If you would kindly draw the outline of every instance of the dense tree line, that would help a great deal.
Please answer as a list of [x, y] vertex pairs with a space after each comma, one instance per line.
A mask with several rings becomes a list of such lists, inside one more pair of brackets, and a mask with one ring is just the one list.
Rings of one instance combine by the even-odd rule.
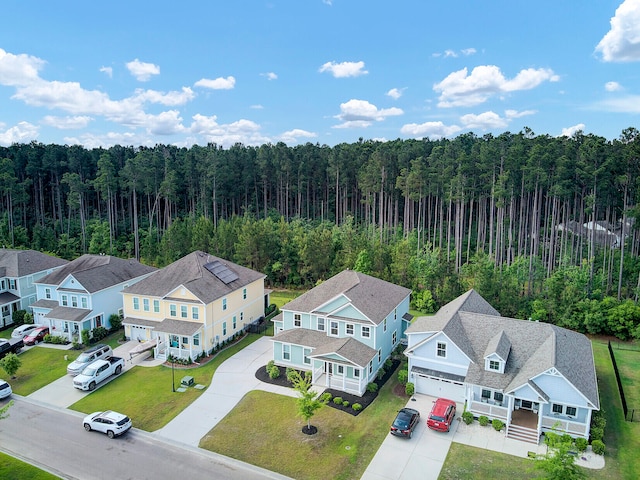
[[[85, 252], [135, 257], [161, 267], [198, 247], [266, 273], [272, 285], [308, 286], [345, 268], [356, 268], [414, 289], [414, 302], [425, 310], [433, 309], [469, 287], [475, 287], [504, 314], [555, 322], [583, 331], [631, 337], [640, 318], [634, 318], [640, 279], [640, 235], [632, 225], [639, 212], [640, 132], [629, 127], [615, 140], [579, 133], [569, 137], [536, 136], [531, 131], [479, 137], [469, 133], [452, 139], [430, 140], [361, 141], [332, 147], [309, 143], [291, 148], [281, 143], [251, 147], [238, 144], [226, 149], [213, 144], [188, 148], [160, 145], [152, 148], [115, 146], [108, 149], [31, 143], [0, 147], [0, 240], [3, 245], [34, 248], [72, 259]], [[582, 225], [624, 227], [617, 237]], [[622, 332], [613, 327], [622, 314], [630, 318]]]

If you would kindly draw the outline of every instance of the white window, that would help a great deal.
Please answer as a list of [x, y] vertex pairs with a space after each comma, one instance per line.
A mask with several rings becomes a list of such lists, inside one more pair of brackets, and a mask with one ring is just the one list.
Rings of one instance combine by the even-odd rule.
[[282, 351], [283, 359], [286, 360], [290, 360], [290, 345], [288, 344], [283, 344], [282, 347]]
[[499, 361], [491, 360], [489, 362], [489, 369], [492, 370], [499, 371], [500, 369], [500, 363]]
[[246, 299], [247, 297], [247, 290], [245, 287], [243, 290], [243, 299]]
[[342, 375], [344, 374], [344, 366], [342, 365], [337, 365], [337, 374]]
[[181, 318], [188, 318], [188, 307], [185, 305], [181, 305], [180, 309], [181, 313]]
[[358, 369], [354, 368], [353, 372], [354, 378], [359, 378], [360, 376], [360, 369]]
[[338, 322], [336, 321], [331, 321], [330, 324], [330, 334], [336, 336], [338, 335]]
[[160, 302], [158, 299], [154, 299], [153, 302], [153, 309], [154, 313], [159, 313], [160, 311]]
[[244, 320], [244, 313], [242, 312], [240, 312], [240, 323], [243, 324]]
[[576, 415], [577, 411], [576, 407], [567, 406], [565, 410], [566, 415], [569, 416], [573, 417]]
[[385, 317], [383, 324], [383, 332], [386, 332], [387, 330], [387, 320]]
[[350, 336], [353, 336], [354, 334], [354, 324], [346, 324], [346, 334]]
[[304, 349], [303, 352], [304, 352], [304, 356], [303, 360], [304, 364], [309, 365], [311, 364], [311, 360], [309, 356], [311, 352], [311, 349]]
[[182, 340], [183, 345], [187, 345], [189, 344], [189, 340], [188, 337], [184, 337], [183, 335]]
[[145, 312], [149, 312], [150, 308], [150, 303], [148, 298], [143, 298], [143, 309]]
[[237, 327], [237, 317], [235, 316], [234, 315], [232, 321], [233, 319], [232, 326], [232, 327], [234, 331]]
[[494, 392], [494, 400], [500, 405], [502, 405], [503, 399], [503, 394], [500, 392]]
[[294, 326], [297, 327], [301, 327], [301, 315], [299, 314], [294, 314]]
[[62, 295], [61, 297], [61, 301], [63, 306], [68, 306], [68, 296], [66, 295]]
[[553, 404], [552, 407], [552, 412], [555, 413], [562, 414], [563, 412], [563, 406], [559, 404]]
[[227, 300], [228, 299], [224, 298], [222, 300], [222, 309], [224, 312], [227, 308]]
[[192, 306], [192, 318], [197, 320], [198, 318], [199, 320], [199, 308], [194, 306], [193, 308]]
[[394, 331], [392, 337], [392, 344], [395, 345], [397, 341], [397, 331]]
[[223, 336], [226, 336], [227, 334], [227, 326], [226, 322], [223, 322]]
[[177, 306], [174, 304], [170, 304], [170, 316], [175, 317], [177, 316]]
[[85, 296], [81, 297], [81, 305], [83, 309], [87, 309], [88, 307], [88, 301], [87, 297], [83, 297]]
[[370, 327], [368, 326], [362, 326], [362, 337], [365, 338], [370, 338]]
[[45, 288], [45, 298], [47, 299], [51, 299], [51, 289], [49, 288]]
[[380, 365], [381, 361], [381, 349], [379, 349], [378, 352], [378, 362]]
[[16, 280], [14, 279], [9, 279], [9, 289], [17, 290], [16, 289]]
[[317, 320], [317, 330], [320, 331], [325, 331], [325, 318], [321, 317], [318, 317]]
[[71, 296], [71, 303], [72, 307], [77, 308], [78, 306], [78, 297], [76, 296]]
[[372, 374], [373, 366], [372, 360], [369, 364], [369, 374]]
[[397, 309], [394, 309], [394, 323], [397, 319]]
[[199, 346], [200, 340], [200, 334], [198, 333], [193, 336], [193, 345], [195, 346]]
[[446, 358], [446, 343], [442, 342], [438, 342], [437, 345], [437, 356], [439, 357]]
[[[137, 297], [133, 297], [133, 309], [135, 310], [139, 310], [140, 308], [139, 298]], [[63, 300], [64, 302], [64, 299]]]

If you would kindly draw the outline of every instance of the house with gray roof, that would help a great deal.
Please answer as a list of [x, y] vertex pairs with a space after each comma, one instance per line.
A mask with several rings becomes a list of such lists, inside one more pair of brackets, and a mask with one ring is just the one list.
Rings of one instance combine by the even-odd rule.
[[414, 383], [416, 392], [437, 397], [443, 397], [466, 404], [466, 409], [477, 417], [483, 415], [506, 423], [506, 436], [537, 443], [541, 434], [554, 429], [563, 431], [574, 437], [588, 438], [592, 412], [600, 407], [594, 359], [590, 340], [582, 334], [549, 324], [503, 317], [473, 289], [442, 307], [434, 316], [418, 317], [406, 331], [408, 345], [404, 355], [408, 356], [410, 381]]
[[400, 342], [411, 319], [408, 311], [411, 290], [356, 271], [345, 270], [317, 286], [283, 306], [280, 314], [274, 317], [273, 358], [276, 365], [312, 372], [312, 384], [361, 396], [365, 393], [367, 384], [375, 379], [378, 371]]
[[68, 261], [33, 250], [1, 249], [0, 251], [0, 309], [1, 313], [0, 328], [13, 324], [12, 313], [18, 310], [29, 310], [31, 305], [37, 300], [35, 282], [50, 273], [68, 263]]
[[195, 360], [234, 336], [243, 332], [253, 323], [263, 319], [269, 295], [264, 288], [264, 274], [201, 251], [195, 251], [157, 271], [143, 280], [123, 290], [123, 296], [125, 336], [147, 343], [154, 348], [155, 358], [166, 359], [170, 357]]
[[51, 335], [66, 337], [70, 341], [82, 341], [81, 332], [85, 330], [91, 331], [98, 327], [111, 328], [109, 317], [113, 314], [122, 315], [122, 297], [120, 292], [125, 288], [138, 282], [158, 269], [144, 265], [134, 259], [121, 259], [115, 256], [86, 254], [70, 262], [35, 282], [37, 301], [31, 305], [34, 315], [34, 322], [50, 327]]

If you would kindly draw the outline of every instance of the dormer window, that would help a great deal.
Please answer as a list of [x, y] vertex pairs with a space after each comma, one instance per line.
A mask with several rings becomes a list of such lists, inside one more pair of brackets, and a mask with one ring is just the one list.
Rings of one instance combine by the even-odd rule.
[[442, 342], [438, 342], [437, 345], [437, 356], [442, 358], [446, 358], [446, 343]]
[[489, 369], [495, 371], [500, 371], [500, 362], [494, 360], [490, 360], [489, 363]]

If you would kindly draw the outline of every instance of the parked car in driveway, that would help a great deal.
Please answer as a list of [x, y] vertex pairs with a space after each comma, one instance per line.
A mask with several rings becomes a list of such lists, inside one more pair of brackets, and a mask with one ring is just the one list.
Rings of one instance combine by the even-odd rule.
[[455, 417], [456, 409], [456, 403], [450, 399], [438, 398], [434, 403], [431, 411], [427, 420], [427, 425], [430, 429], [438, 431], [447, 432], [450, 430], [453, 421]]
[[132, 427], [131, 419], [127, 416], [113, 411], [105, 411], [103, 412], [95, 412], [85, 417], [83, 421], [83, 425], [86, 431], [92, 431], [93, 430], [104, 433], [110, 438], [122, 435]]
[[397, 436], [401, 436], [411, 438], [414, 430], [420, 419], [420, 414], [417, 410], [410, 408], [404, 408], [399, 410], [397, 415], [390, 428], [390, 433]]
[[97, 344], [83, 352], [72, 362], [67, 366], [67, 374], [74, 376], [80, 374], [88, 365], [99, 359], [107, 359], [114, 355], [112, 349], [109, 345], [103, 344]]
[[25, 324], [15, 328], [12, 332], [11, 337], [16, 338], [22, 339], [34, 330], [42, 326], [41, 325], [35, 324]]
[[8, 397], [12, 394], [12, 390], [11, 387], [8, 382], [4, 381], [5, 380], [0, 379], [0, 399], [3, 399]]
[[0, 359], [7, 355], [9, 353], [18, 353], [24, 345], [23, 339], [19, 338], [14, 338], [6, 339], [2, 338], [0, 341]]
[[49, 334], [49, 327], [39, 327], [33, 330], [26, 336], [25, 336], [23, 340], [25, 345], [34, 345], [42, 341], [43, 341], [44, 337]]

